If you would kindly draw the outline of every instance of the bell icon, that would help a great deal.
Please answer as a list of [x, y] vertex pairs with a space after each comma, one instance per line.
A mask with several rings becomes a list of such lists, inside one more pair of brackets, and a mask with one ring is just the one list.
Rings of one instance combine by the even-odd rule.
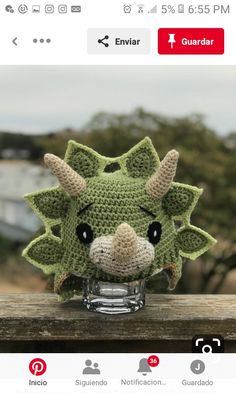
[[146, 373], [152, 372], [152, 371], [149, 365], [148, 364], [147, 360], [146, 358], [142, 358], [141, 360], [140, 358], [139, 365], [139, 369], [136, 371], [142, 373], [144, 376], [148, 374]]

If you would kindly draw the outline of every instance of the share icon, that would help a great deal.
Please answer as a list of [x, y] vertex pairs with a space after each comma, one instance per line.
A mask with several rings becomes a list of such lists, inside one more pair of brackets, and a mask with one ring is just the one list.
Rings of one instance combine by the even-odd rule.
[[109, 37], [110, 36], [106, 35], [101, 39], [98, 39], [98, 43], [101, 44], [103, 44], [106, 48], [109, 47], [109, 43], [106, 42], [106, 44], [104, 41], [109, 39]]

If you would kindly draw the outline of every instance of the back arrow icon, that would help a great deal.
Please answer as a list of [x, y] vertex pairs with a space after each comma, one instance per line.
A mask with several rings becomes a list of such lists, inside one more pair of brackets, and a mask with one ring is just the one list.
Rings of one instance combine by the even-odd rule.
[[17, 41], [18, 38], [16, 36], [12, 41], [12, 42], [16, 47], [18, 45], [16, 41]]

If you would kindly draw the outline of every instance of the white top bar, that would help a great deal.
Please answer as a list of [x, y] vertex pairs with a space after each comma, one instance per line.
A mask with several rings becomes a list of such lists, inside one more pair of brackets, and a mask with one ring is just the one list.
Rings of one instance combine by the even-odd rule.
[[[1, 51], [0, 64], [5, 65], [11, 64], [66, 65], [93, 65], [97, 64], [106, 65], [191, 65], [232, 65], [236, 64], [236, 53], [235, 49], [236, 31], [235, 17], [236, 19], [235, 0], [221, 0], [221, 2], [213, 0], [203, 1], [177, 0], [149, 0], [144, 2], [112, 0], [70, 0], [66, 1], [60, 0], [35, 1], [29, 0], [8, 1], [2, 0], [0, 7], [0, 45]], [[181, 32], [181, 39], [173, 33], [172, 28], [181, 28], [224, 29], [224, 54], [184, 55], [173, 55], [178, 45], [190, 47], [190, 51], [197, 48], [195, 31], [190, 34], [191, 41], [182, 41], [188, 38], [188, 31]], [[159, 28], [169, 28], [168, 35], [162, 40], [167, 40], [166, 45], [173, 50], [167, 55], [158, 53], [158, 32]], [[219, 45], [209, 31], [201, 30], [200, 47], [211, 48], [211, 40], [214, 45]]]

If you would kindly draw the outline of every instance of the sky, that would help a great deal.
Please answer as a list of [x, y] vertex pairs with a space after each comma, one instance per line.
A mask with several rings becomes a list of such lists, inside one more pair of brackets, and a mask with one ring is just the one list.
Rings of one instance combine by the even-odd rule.
[[111, 66], [0, 66], [0, 130], [9, 131], [17, 131], [25, 133], [41, 133], [50, 132], [66, 127], [81, 128], [90, 120], [91, 116], [100, 111], [119, 113], [128, 113], [138, 107], [163, 115], [178, 117], [196, 113], [205, 115], [207, 125], [223, 135], [236, 129], [236, 67], [230, 66]]

